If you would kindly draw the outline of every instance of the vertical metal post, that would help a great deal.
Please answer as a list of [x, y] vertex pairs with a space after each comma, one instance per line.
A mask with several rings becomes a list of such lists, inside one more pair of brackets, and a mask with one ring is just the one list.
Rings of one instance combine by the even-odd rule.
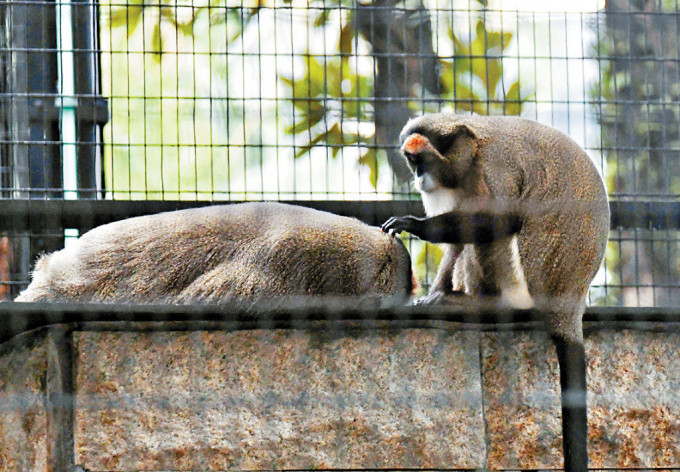
[[[12, 143], [4, 148], [11, 154], [4, 159], [9, 165], [7, 181], [11, 188], [10, 197], [15, 198], [58, 198], [62, 196], [60, 138], [58, 118], [54, 104], [57, 88], [57, 65], [55, 7], [53, 0], [30, 0], [6, 3], [9, 54], [7, 56], [10, 62], [5, 83], [10, 103], [6, 106], [11, 122], [9, 138]], [[15, 280], [28, 280], [31, 263], [39, 253], [52, 251], [60, 247], [63, 239], [56, 234], [59, 228], [31, 228], [30, 232], [14, 235], [14, 254], [13, 271]]]
[[[15, 77], [13, 92], [17, 95], [26, 94], [28, 101], [28, 118], [16, 115], [28, 123], [28, 146], [22, 149], [26, 152], [19, 153], [16, 157], [16, 168], [22, 170], [27, 167], [28, 177], [21, 174], [17, 176], [22, 188], [27, 182], [30, 189], [29, 197], [40, 198], [58, 198], [62, 196], [60, 137], [58, 118], [54, 104], [57, 91], [58, 75], [55, 6], [53, 1], [29, 1], [25, 6], [25, 26], [23, 38], [16, 38], [17, 42], [13, 42], [12, 47], [19, 47], [22, 40], [26, 49], [24, 77]], [[20, 18], [15, 17], [15, 26]]]
[[58, 88], [59, 96], [56, 103], [60, 111], [59, 115], [61, 135], [62, 156], [63, 196], [64, 200], [73, 200], [78, 198], [76, 132], [76, 116], [77, 100], [75, 93], [72, 11], [71, 0], [56, 0], [57, 4], [56, 12], [58, 56]]
[[588, 442], [586, 358], [583, 343], [572, 342], [554, 335], [553, 339], [555, 343], [560, 370], [560, 384], [561, 390], [564, 467], [566, 472], [588, 472], [588, 457], [587, 450]]
[[11, 32], [9, 26], [9, 7], [7, 2], [0, 3], [0, 50], [0, 90], [0, 129], [0, 168], [0, 197], [7, 198], [11, 196], [11, 144], [10, 146], [12, 129], [11, 114], [11, 98], [9, 97], [11, 73], [10, 54], [10, 38]]
[[79, 198], [90, 199], [102, 198], [102, 173], [101, 158], [103, 141], [102, 136], [102, 127], [108, 120], [107, 102], [100, 95], [100, 70], [98, 46], [98, 14], [97, 3], [92, 0], [71, 0], [74, 56], [75, 93], [78, 98], [78, 107], [76, 111], [77, 127], [77, 161]]
[[46, 391], [46, 422], [47, 468], [52, 471], [75, 471], [74, 436], [74, 393], [73, 370], [73, 353], [72, 330], [63, 325], [56, 325], [48, 329], [46, 354], [47, 352]]

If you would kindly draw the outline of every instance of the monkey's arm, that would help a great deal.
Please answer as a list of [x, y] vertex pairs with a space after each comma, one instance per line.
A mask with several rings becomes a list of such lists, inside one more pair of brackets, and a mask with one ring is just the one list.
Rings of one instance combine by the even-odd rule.
[[503, 213], [488, 211], [466, 212], [453, 211], [432, 217], [420, 218], [412, 216], [398, 217], [392, 217], [381, 226], [382, 231], [392, 234], [397, 234], [406, 231], [424, 240], [434, 243], [465, 244], [472, 243], [483, 244], [492, 242], [519, 232], [522, 226], [521, 216], [516, 212]]
[[[432, 304], [438, 304], [451, 302], [451, 298], [454, 294], [453, 279], [453, 275], [455, 264], [464, 246], [456, 244], [454, 245], [444, 244], [444, 252], [439, 265], [436, 276], [427, 295], [418, 298], [414, 303], [427, 305]], [[458, 292], [459, 296], [463, 292]]]

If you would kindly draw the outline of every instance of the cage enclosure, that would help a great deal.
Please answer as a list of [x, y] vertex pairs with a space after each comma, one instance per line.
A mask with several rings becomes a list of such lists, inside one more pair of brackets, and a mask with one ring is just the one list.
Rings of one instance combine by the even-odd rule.
[[[399, 132], [409, 119], [430, 113], [520, 116], [551, 126], [568, 135], [584, 149], [602, 177], [609, 196], [611, 226], [604, 263], [590, 287], [584, 327], [588, 374], [588, 451], [591, 469], [664, 469], [680, 467], [680, 405], [675, 394], [680, 377], [680, 261], [678, 251], [680, 220], [680, 72], [677, 0], [629, 0], [558, 2], [379, 0], [364, 1], [141, 1], [11, 0], [0, 4], [0, 349], [0, 470], [95, 470], [546, 469], [563, 467], [559, 371], [555, 349], [541, 322], [541, 310], [459, 309], [398, 303], [380, 297], [278, 300], [252, 304], [17, 303], [13, 301], [28, 285], [38, 257], [69, 246], [89, 230], [107, 223], [168, 211], [255, 201], [277, 201], [351, 217], [376, 227], [395, 215], [424, 215], [423, 207], [399, 148]], [[431, 288], [443, 249], [414, 237], [401, 237], [411, 257], [416, 298]]]

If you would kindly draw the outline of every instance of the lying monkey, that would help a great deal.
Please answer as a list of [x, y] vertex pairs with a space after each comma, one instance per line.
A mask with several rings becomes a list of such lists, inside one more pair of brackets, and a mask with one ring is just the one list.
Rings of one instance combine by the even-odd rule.
[[246, 203], [185, 210], [132, 218], [100, 226], [86, 233], [71, 246], [40, 258], [36, 264], [31, 284], [15, 300], [22, 302], [53, 301], [157, 303], [209, 303], [250, 300], [280, 296], [331, 295], [337, 296], [386, 295], [407, 298], [412, 292], [412, 275], [409, 255], [402, 242], [356, 220], [302, 207], [275, 203]]

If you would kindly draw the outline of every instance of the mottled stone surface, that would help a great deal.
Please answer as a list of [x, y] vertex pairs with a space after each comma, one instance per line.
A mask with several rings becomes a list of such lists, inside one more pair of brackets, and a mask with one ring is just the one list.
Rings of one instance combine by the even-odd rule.
[[[545, 332], [452, 332], [441, 328], [328, 332], [321, 330], [157, 332], [74, 332], [77, 403], [74, 426], [76, 463], [90, 470], [196, 470], [308, 468], [424, 468], [550, 469], [561, 467], [561, 421], [558, 384], [559, 372], [554, 349]], [[586, 340], [589, 368], [589, 451], [592, 468], [680, 468], [680, 332], [594, 331]], [[44, 335], [40, 331], [25, 334], [0, 347], [0, 471], [47, 470], [45, 391], [47, 356]]]
[[594, 334], [588, 338], [587, 351], [589, 358], [589, 420], [590, 454], [592, 465], [600, 468], [650, 467], [680, 467], [680, 333], [659, 333], [628, 331], [603, 331]]
[[0, 471], [46, 471], [46, 421], [44, 381], [47, 363], [46, 358], [45, 339], [43, 333], [30, 332], [17, 337], [11, 341], [0, 346]]
[[[586, 337], [589, 388], [588, 397], [590, 468], [627, 468], [680, 467], [680, 334], [636, 331], [601, 331]], [[562, 468], [561, 415], [559, 393], [559, 371], [555, 351], [544, 332], [528, 333], [485, 333], [482, 341], [483, 385], [488, 441], [488, 468]]]
[[479, 333], [412, 329], [406, 330], [330, 335], [322, 331], [266, 331], [167, 333], [76, 333], [77, 367], [76, 461], [87, 469], [100, 470], [174, 469], [383, 468], [473, 468], [484, 467], [485, 447], [480, 388]]
[[483, 388], [488, 445], [488, 469], [544, 468], [562, 467], [561, 413], [559, 391], [559, 370], [555, 351], [546, 333], [540, 332], [502, 332], [498, 333], [484, 333], [482, 338]]

